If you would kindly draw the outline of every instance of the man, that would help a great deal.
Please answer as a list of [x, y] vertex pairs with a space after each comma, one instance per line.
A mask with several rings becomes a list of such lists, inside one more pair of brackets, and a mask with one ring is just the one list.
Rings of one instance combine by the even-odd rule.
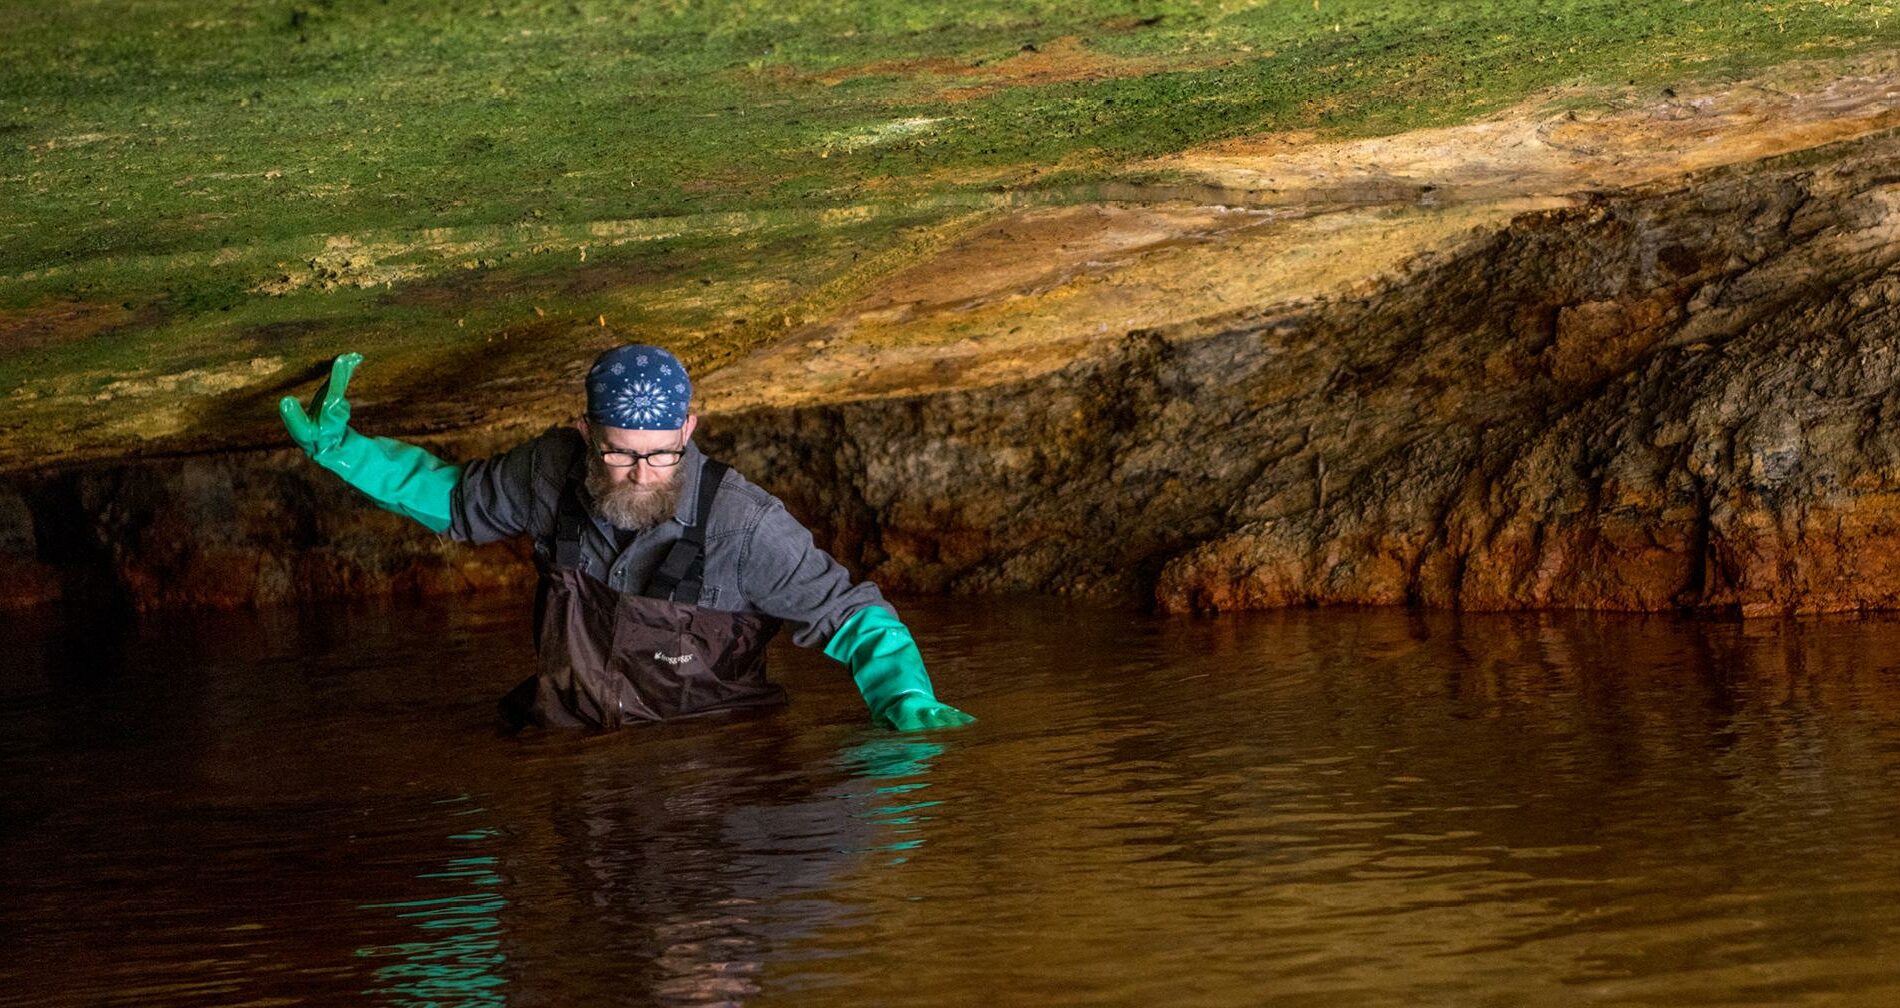
[[557, 427], [503, 454], [459, 468], [402, 441], [365, 437], [348, 427], [347, 383], [362, 357], [352, 353], [339, 356], [309, 415], [293, 397], [279, 403], [290, 436], [314, 459], [379, 504], [460, 541], [484, 543], [516, 535], [532, 535], [540, 577], [535, 622], [540, 671], [503, 699], [503, 710], [518, 724], [603, 727], [780, 703], [784, 692], [765, 678], [764, 649], [782, 621], [792, 623], [794, 643], [817, 647], [848, 666], [875, 720], [905, 731], [962, 725], [972, 717], [935, 699], [918, 647], [874, 584], [853, 582], [776, 498], [703, 454], [691, 440], [698, 418], [690, 413], [691, 383], [679, 359], [657, 346], [629, 345], [602, 353], [586, 375], [587, 417], [575, 428]]

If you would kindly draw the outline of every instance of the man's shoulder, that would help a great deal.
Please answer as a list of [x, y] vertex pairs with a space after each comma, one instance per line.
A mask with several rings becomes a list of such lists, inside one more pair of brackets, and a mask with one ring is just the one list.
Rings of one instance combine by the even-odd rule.
[[500, 464], [496, 476], [522, 487], [549, 508], [565, 487], [584, 467], [585, 438], [572, 426], [553, 426], [491, 461]]
[[737, 533], [748, 533], [755, 530], [762, 516], [769, 511], [784, 506], [777, 497], [751, 481], [735, 469], [728, 468], [720, 482], [707, 534], [709, 538]]
[[572, 468], [581, 461], [587, 443], [580, 432], [571, 426], [558, 425], [549, 428], [523, 444], [519, 450], [528, 452], [535, 475], [542, 479], [557, 482], [564, 481]]
[[578, 455], [585, 446], [585, 438], [573, 425], [553, 425], [529, 441], [541, 453], [566, 455], [570, 460]]
[[474, 460], [464, 466], [452, 494], [451, 536], [464, 541], [489, 542], [520, 533], [538, 534], [551, 525], [554, 506], [586, 446], [578, 431], [570, 427], [553, 427], [496, 455]]

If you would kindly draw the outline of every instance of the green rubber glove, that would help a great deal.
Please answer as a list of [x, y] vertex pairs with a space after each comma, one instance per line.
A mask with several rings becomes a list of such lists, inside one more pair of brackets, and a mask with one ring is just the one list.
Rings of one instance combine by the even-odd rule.
[[307, 414], [299, 400], [288, 396], [280, 401], [280, 413], [292, 439], [320, 465], [332, 471], [384, 508], [417, 521], [439, 534], [450, 526], [451, 493], [462, 471], [419, 447], [382, 437], [365, 437], [349, 428], [350, 406], [344, 395], [351, 376], [363, 359], [358, 353], [345, 353], [335, 358], [330, 375], [317, 395], [314, 415]]
[[975, 720], [972, 716], [938, 701], [935, 697], [919, 651], [908, 629], [889, 611], [879, 606], [868, 606], [855, 613], [843, 623], [823, 650], [828, 656], [847, 665], [874, 718], [902, 732], [963, 725]]

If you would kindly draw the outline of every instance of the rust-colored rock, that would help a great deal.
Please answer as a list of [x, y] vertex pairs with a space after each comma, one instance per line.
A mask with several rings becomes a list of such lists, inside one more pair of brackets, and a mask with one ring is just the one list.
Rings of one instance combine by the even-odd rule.
[[[1900, 97], [1900, 71], [1887, 67], [1812, 90], [1689, 95], [1656, 109], [1504, 122], [1342, 145], [1283, 138], [1185, 155], [1170, 167], [1193, 176], [1136, 203], [1032, 209], [995, 220], [756, 357], [704, 374], [706, 446], [784, 497], [837, 555], [891, 587], [939, 591], [1043, 591], [1133, 599], [1180, 611], [1336, 603], [1467, 608], [1702, 609], [1753, 614], [1900, 608]], [[1, 597], [13, 603], [104, 591], [146, 606], [247, 604], [372, 593], [459, 591], [524, 583], [532, 574], [519, 549], [463, 550], [356, 500], [336, 479], [287, 450], [94, 466], [17, 476], [0, 500]], [[447, 454], [469, 458], [554, 419], [543, 387], [514, 429], [433, 442]], [[1182, 205], [1195, 192], [1233, 205]]]
[[524, 550], [505, 546], [470, 549], [429, 534], [414, 523], [370, 506], [333, 476], [313, 466], [295, 449], [77, 468], [19, 480], [13, 492], [0, 497], [0, 558], [7, 575], [4, 596], [13, 606], [67, 600], [130, 605], [140, 609], [179, 607], [235, 608], [310, 600], [397, 594], [437, 594], [522, 586], [533, 578]]
[[1718, 609], [1754, 614], [1900, 607], [1900, 213], [1900, 137], [1885, 131], [1810, 153], [1649, 185], [1568, 208], [1522, 213], [1503, 228], [1414, 260], [1379, 285], [1279, 306], [1215, 332], [1140, 331], [1058, 370], [988, 387], [843, 403], [762, 407], [728, 419], [721, 448], [780, 487], [800, 509], [840, 526], [839, 548], [886, 582], [923, 589], [1121, 592], [1181, 611], [1323, 603], [1418, 604], [1472, 608]]

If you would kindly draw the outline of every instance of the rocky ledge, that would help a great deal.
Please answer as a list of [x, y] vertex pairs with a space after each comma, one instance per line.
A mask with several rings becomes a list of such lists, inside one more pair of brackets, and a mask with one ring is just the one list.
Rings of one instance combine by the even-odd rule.
[[[890, 587], [930, 591], [1079, 593], [1196, 611], [1325, 603], [1797, 613], [1900, 607], [1900, 74], [1877, 64], [1796, 86], [1758, 82], [1631, 106], [1538, 103], [1471, 126], [1344, 144], [1278, 137], [1139, 166], [1099, 204], [1023, 210], [987, 222], [862, 300], [755, 357], [704, 376], [706, 445], [782, 495], [841, 559]], [[332, 478], [285, 449], [16, 474], [0, 499], [0, 543], [12, 602], [114, 595], [141, 605], [231, 605], [399, 591], [451, 591], [520, 584], [530, 573], [518, 550], [456, 548], [356, 501]], [[483, 453], [558, 417], [532, 416], [513, 429], [436, 440], [449, 455]]]

